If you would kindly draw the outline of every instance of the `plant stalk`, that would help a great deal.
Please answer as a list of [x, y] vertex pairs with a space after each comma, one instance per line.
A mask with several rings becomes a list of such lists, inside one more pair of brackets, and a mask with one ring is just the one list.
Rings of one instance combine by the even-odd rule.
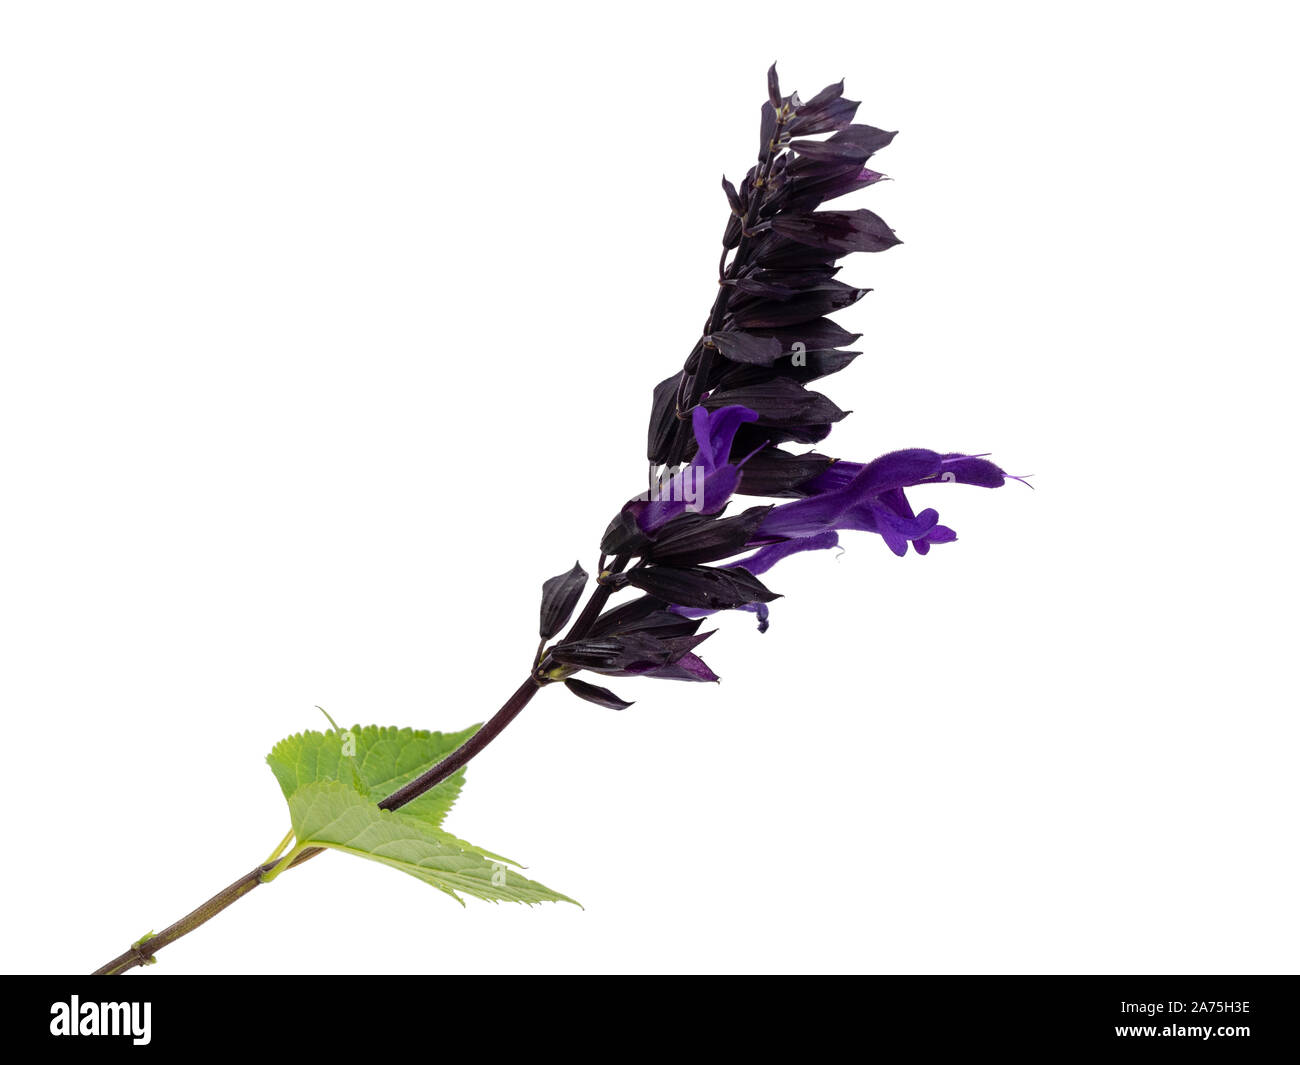
[[[95, 971], [92, 975], [119, 975], [133, 968], [153, 963], [157, 952], [203, 925], [264, 882], [263, 877], [277, 865], [277, 859], [289, 840], [287, 836], [272, 858], [251, 870], [162, 932], [142, 938], [123, 953]], [[489, 720], [462, 745], [427, 771], [381, 801], [379, 808], [392, 811], [410, 802], [453, 774], [478, 754], [516, 718], [546, 683], [535, 669]], [[603, 609], [613, 590], [609, 585], [599, 584], [580, 615], [563, 638], [574, 639], [584, 636]], [[303, 850], [287, 867], [293, 868], [323, 852], [325, 848], [310, 847]], [[630, 559], [619, 555], [606, 572], [621, 573]]]

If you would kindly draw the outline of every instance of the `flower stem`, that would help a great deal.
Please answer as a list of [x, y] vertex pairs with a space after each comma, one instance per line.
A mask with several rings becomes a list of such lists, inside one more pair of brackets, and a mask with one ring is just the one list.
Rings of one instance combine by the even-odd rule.
[[210, 920], [229, 906], [260, 885], [262, 874], [269, 869], [270, 865], [259, 865], [218, 893], [181, 919], [158, 934], [145, 938], [122, 954], [95, 971], [93, 975], [117, 975], [137, 966], [153, 963], [156, 952]]
[[[584, 637], [600, 614], [614, 590], [612, 586], [600, 582], [583, 610], [564, 636], [562, 640], [572, 640]], [[621, 555], [615, 558], [600, 576], [612, 576], [622, 572], [630, 560], [629, 556]]]
[[[323, 847], [308, 847], [280, 858], [294, 834], [290, 831], [268, 860], [248, 872], [185, 916], [159, 933], [145, 937], [123, 953], [95, 971], [92, 975], [118, 975], [154, 961], [156, 953], [204, 924], [263, 883], [323, 852]], [[479, 753], [517, 717], [546, 682], [533, 672], [490, 719], [463, 744], [441, 761], [378, 804], [381, 809], [394, 810], [413, 800], [453, 774]], [[609, 585], [600, 583], [563, 639], [583, 637], [598, 616], [614, 590]], [[608, 573], [621, 573], [630, 559], [620, 555], [609, 565]]]
[[411, 801], [454, 773], [474, 757], [505, 729], [526, 706], [541, 687], [541, 683], [530, 675], [494, 715], [463, 744], [440, 762], [380, 802], [380, 809], [393, 810]]

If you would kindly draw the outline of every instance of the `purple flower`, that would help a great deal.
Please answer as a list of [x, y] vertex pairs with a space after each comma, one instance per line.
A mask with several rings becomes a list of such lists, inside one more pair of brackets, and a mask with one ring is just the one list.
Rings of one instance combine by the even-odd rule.
[[[900, 243], [890, 226], [870, 210], [823, 209], [823, 204], [881, 181], [884, 175], [865, 165], [895, 134], [853, 121], [859, 104], [844, 98], [842, 82], [830, 85], [804, 104], [796, 94], [783, 95], [772, 69], [760, 129], [758, 161], [738, 184], [722, 179], [729, 210], [713, 306], [680, 371], [655, 386], [646, 440], [652, 490], [622, 507], [602, 536], [600, 584], [609, 592], [636, 587], [644, 596], [600, 616], [592, 627], [599, 640], [565, 645], [552, 652], [565, 668], [693, 680], [716, 679], [684, 639], [704, 616], [729, 609], [754, 613], [763, 632], [768, 626], [769, 603], [779, 597], [758, 578], [791, 554], [835, 547], [844, 531], [869, 531], [900, 556], [957, 539], [935, 509], [914, 510], [906, 490], [934, 482], [1000, 487], [1009, 476], [985, 456], [914, 449], [892, 452], [867, 464], [787, 451], [782, 444], [818, 444], [848, 412], [810, 385], [845, 369], [861, 352], [845, 348], [860, 338], [827, 317], [861, 299], [869, 290], [838, 278], [840, 260], [856, 252], [882, 252]], [[761, 497], [765, 503], [723, 516], [732, 495]], [[619, 698], [601, 689], [581, 695], [600, 705], [623, 706]]]
[[758, 526], [757, 538], [781, 538], [777, 546], [790, 551], [790, 542], [807, 541], [834, 530], [858, 530], [879, 534], [896, 555], [905, 555], [910, 543], [920, 555], [928, 552], [930, 545], [955, 541], [956, 535], [951, 528], [938, 524], [938, 512], [928, 508], [916, 514], [903, 489], [929, 483], [961, 483], [1000, 488], [1007, 478], [1005, 472], [982, 456], [953, 453], [945, 454], [923, 449], [909, 449], [889, 453], [869, 463], [838, 462], [799, 488], [808, 494], [802, 499], [775, 507]]
[[733, 441], [742, 424], [758, 420], [757, 412], [740, 405], [729, 405], [713, 411], [697, 406], [692, 412], [692, 425], [697, 445], [694, 459], [659, 488], [653, 499], [631, 503], [639, 527], [643, 532], [652, 533], [688, 509], [703, 514], [714, 514], [722, 509], [735, 491], [743, 461], [734, 464], [728, 461]]
[[778, 562], [793, 554], [810, 550], [828, 549], [838, 546], [838, 534], [834, 531], [828, 530], [819, 533], [786, 540], [763, 547], [755, 553], [728, 565], [743, 567], [754, 575], [765, 573]]

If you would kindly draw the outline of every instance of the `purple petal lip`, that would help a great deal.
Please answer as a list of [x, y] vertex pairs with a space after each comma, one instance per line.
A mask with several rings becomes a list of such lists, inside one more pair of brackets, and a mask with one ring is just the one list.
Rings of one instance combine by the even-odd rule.
[[692, 426], [697, 444], [697, 453], [692, 462], [677, 473], [659, 493], [659, 498], [651, 500], [635, 514], [638, 524], [644, 532], [652, 532], [689, 509], [710, 515], [722, 509], [737, 488], [740, 467], [729, 462], [731, 447], [741, 425], [758, 419], [757, 413], [742, 405], [729, 405], [710, 412], [700, 405], [692, 411]]
[[933, 544], [950, 542], [957, 537], [949, 527], [938, 525], [938, 513], [930, 508], [916, 515], [903, 489], [929, 483], [962, 483], [991, 488], [1002, 486], [1009, 475], [984, 456], [959, 453], [943, 454], [925, 449], [907, 449], [889, 453], [865, 464], [839, 461], [800, 488], [808, 493], [804, 498], [775, 507], [759, 525], [755, 537], [806, 539], [831, 530], [855, 530], [877, 533], [895, 554], [903, 556], [911, 543], [921, 555]]
[[[838, 546], [840, 530], [866, 531], [880, 536], [895, 555], [905, 556], [910, 545], [923, 556], [932, 545], [955, 541], [956, 532], [939, 523], [939, 513], [930, 507], [916, 514], [903, 489], [929, 483], [961, 483], [992, 488], [1003, 486], [1009, 476], [984, 455], [936, 452], [926, 449], [905, 449], [885, 454], [866, 464], [839, 460], [800, 488], [805, 497], [775, 507], [764, 517], [749, 544], [756, 551], [725, 566], [742, 566], [757, 576], [792, 554]], [[759, 419], [754, 410], [734, 403], [711, 412], [699, 405], [692, 411], [692, 427], [697, 445], [696, 458], [671, 479], [658, 498], [637, 504], [636, 519], [641, 529], [650, 534], [689, 508], [709, 515], [719, 512], [737, 488], [740, 468], [755, 452], [736, 463], [730, 461], [731, 447], [741, 426]], [[680, 663], [671, 672], [683, 679], [711, 679], [712, 673], [701, 661], [698, 668]], [[752, 603], [738, 607], [758, 614], [760, 631], [767, 630], [767, 604]], [[674, 605], [672, 611], [690, 617], [703, 617], [711, 611]]]
[[[735, 609], [753, 613], [757, 616], [759, 633], [768, 631], [769, 625], [769, 605], [764, 603], [752, 603], [733, 608]], [[695, 619], [718, 613], [718, 611], [704, 608], [697, 608], [677, 606], [671, 606], [667, 609], [683, 617]]]
[[741, 566], [754, 575], [765, 573], [781, 560], [799, 552], [832, 548], [838, 545], [838, 534], [831, 529], [809, 536], [790, 539], [763, 547], [755, 553], [728, 565]]

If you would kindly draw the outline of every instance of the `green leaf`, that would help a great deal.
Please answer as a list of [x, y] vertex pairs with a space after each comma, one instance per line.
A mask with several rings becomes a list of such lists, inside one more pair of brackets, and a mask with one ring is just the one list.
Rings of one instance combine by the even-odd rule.
[[477, 725], [456, 733], [355, 725], [351, 730], [308, 731], [283, 739], [266, 757], [288, 802], [295, 842], [291, 856], [310, 846], [328, 847], [375, 860], [412, 875], [462, 901], [459, 892], [491, 901], [575, 901], [525, 877], [507, 866], [518, 864], [465, 842], [440, 828], [465, 782], [463, 769], [396, 812], [379, 810], [377, 803], [455, 750], [478, 729]]
[[[309, 731], [285, 738], [273, 748], [267, 759], [287, 799], [299, 786], [326, 780], [344, 780], [376, 804], [461, 746], [480, 726], [474, 725], [459, 732], [447, 733], [401, 728], [370, 726], [324, 732]], [[424, 819], [437, 828], [456, 801], [464, 782], [464, 768], [402, 808], [404, 814]], [[342, 751], [345, 736], [351, 736], [355, 750], [349, 758]]]
[[490, 901], [542, 902], [575, 901], [521, 875], [501, 860], [493, 861], [448, 833], [430, 826], [425, 820], [404, 815], [401, 811], [383, 811], [342, 781], [328, 781], [299, 787], [289, 798], [290, 815], [299, 845], [329, 847], [378, 861], [416, 877], [461, 901], [459, 892]]

